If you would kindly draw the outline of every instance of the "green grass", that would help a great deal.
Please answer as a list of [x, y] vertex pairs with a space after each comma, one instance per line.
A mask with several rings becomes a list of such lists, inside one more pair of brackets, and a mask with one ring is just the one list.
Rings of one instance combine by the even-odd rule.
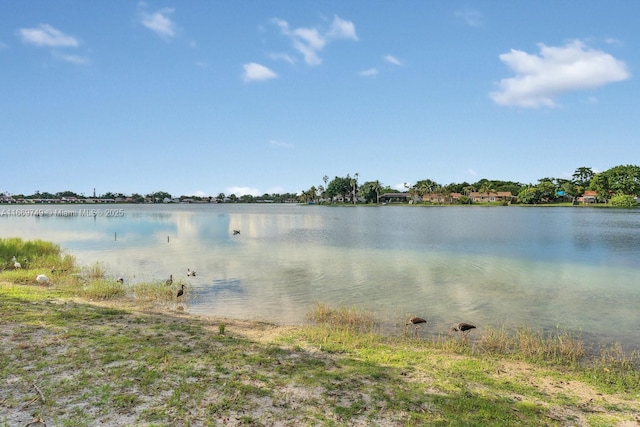
[[[548, 417], [552, 407], [570, 408], [564, 422], [573, 410], [586, 417], [581, 396], [572, 396], [574, 385], [580, 382], [594, 388], [593, 397], [611, 405], [594, 423], [618, 422], [631, 417], [640, 407], [635, 398], [637, 387], [626, 391], [588, 379], [589, 371], [545, 361], [543, 365], [527, 364], [524, 372], [505, 376], [511, 364], [522, 362], [464, 344], [452, 350], [444, 344], [445, 337], [432, 340], [385, 336], [353, 327], [354, 320], [345, 320], [346, 325], [320, 323], [287, 330], [264, 342], [239, 335], [233, 321], [225, 321], [225, 335], [221, 335], [215, 320], [184, 318], [98, 306], [61, 299], [49, 289], [11, 284], [0, 285], [0, 317], [5, 333], [0, 351], [0, 376], [9, 380], [0, 384], [2, 395], [13, 397], [0, 403], [0, 420], [17, 412], [34, 397], [29, 385], [36, 383], [47, 400], [34, 403], [27, 415], [39, 414], [56, 425], [91, 425], [97, 421], [105, 424], [166, 425], [217, 425], [244, 422], [250, 425], [351, 425], [356, 424], [437, 425], [563, 425]], [[614, 366], [629, 374], [633, 360], [622, 361], [615, 351], [598, 359], [600, 372]], [[572, 383], [562, 394], [542, 391], [539, 385], [547, 381]], [[350, 309], [354, 319], [369, 318]]]

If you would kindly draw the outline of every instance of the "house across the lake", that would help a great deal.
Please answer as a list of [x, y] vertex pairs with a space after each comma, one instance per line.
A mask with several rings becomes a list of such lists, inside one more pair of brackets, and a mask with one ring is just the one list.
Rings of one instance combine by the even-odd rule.
[[399, 193], [388, 193], [382, 194], [379, 198], [380, 202], [388, 203], [397, 202], [407, 202], [410, 197], [411, 196], [407, 193], [403, 193], [397, 192]]
[[590, 204], [597, 203], [597, 192], [592, 190], [586, 190], [583, 195], [577, 198], [577, 202], [584, 204]]
[[[469, 193], [468, 197], [472, 202], [477, 203], [504, 202], [502, 201], [512, 202], [514, 198], [511, 192], [507, 191], [505, 192], [473, 192]], [[429, 193], [422, 196], [422, 201], [429, 203], [454, 203], [460, 200], [463, 194], [459, 193], [441, 194], [443, 193]]]
[[482, 192], [484, 193], [476, 192], [471, 192], [468, 197], [474, 202], [477, 203], [502, 202], [503, 201], [511, 202], [513, 198], [513, 194], [509, 191], [504, 192]]

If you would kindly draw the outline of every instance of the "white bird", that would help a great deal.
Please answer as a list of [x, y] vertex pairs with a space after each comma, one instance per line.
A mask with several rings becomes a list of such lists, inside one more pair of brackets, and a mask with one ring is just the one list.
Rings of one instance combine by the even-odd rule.
[[21, 269], [21, 265], [17, 260], [15, 256], [13, 256], [12, 260], [14, 263], [14, 268], [17, 269]]
[[190, 277], [195, 277], [196, 275], [195, 271], [193, 271], [189, 269], [187, 269], [187, 276]]
[[50, 281], [50, 280], [47, 276], [43, 274], [39, 274], [36, 278], [36, 281], [41, 284], [44, 285], [48, 284]]

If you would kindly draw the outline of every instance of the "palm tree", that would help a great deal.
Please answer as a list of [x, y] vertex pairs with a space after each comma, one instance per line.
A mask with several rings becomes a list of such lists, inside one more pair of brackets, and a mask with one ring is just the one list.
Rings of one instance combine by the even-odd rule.
[[470, 205], [471, 204], [471, 200], [472, 202], [470, 195], [471, 193], [476, 191], [476, 188], [472, 185], [468, 185], [463, 188], [463, 192], [468, 199]]
[[316, 187], [314, 186], [312, 186], [308, 191], [309, 195], [310, 195], [312, 203], [313, 201], [314, 203], [317, 196], [317, 191], [318, 191]]
[[352, 187], [352, 193], [353, 203], [356, 204], [356, 199], [357, 201], [356, 194], [357, 186], [359, 173], [357, 172], [356, 172], [350, 182]]
[[410, 186], [408, 183], [404, 183], [404, 187], [407, 189], [411, 199], [409, 203], [415, 203], [417, 200], [418, 189], [416, 185], [415, 184]]
[[491, 182], [487, 181], [485, 182], [484, 182], [478, 191], [481, 193], [487, 193], [487, 194], [495, 192], [495, 188], [493, 186]]
[[376, 195], [376, 204], [379, 204], [379, 193], [381, 186], [379, 180], [377, 180], [373, 182], [372, 190], [375, 191]]

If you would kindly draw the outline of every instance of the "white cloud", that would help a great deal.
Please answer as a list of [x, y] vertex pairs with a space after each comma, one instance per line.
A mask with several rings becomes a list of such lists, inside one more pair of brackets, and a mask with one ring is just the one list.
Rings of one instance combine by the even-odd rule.
[[168, 17], [176, 10], [171, 8], [165, 8], [152, 13], [148, 13], [144, 11], [141, 12], [141, 23], [146, 27], [161, 37], [166, 38], [176, 37], [177, 29], [176, 24]]
[[375, 68], [369, 68], [371, 69], [364, 70], [359, 72], [359, 75], [364, 76], [374, 76], [378, 74], [378, 70]]
[[539, 43], [540, 55], [531, 54], [518, 50], [513, 49], [509, 52], [500, 55], [500, 60], [516, 73], [516, 77], [502, 79], [499, 83], [500, 90], [489, 94], [498, 105], [527, 107], [534, 108], [543, 106], [550, 107], [556, 106], [554, 99], [562, 93], [599, 87], [608, 83], [627, 80], [630, 76], [625, 63], [602, 51], [589, 48], [582, 41], [576, 40], [559, 47], [547, 46]]
[[473, 176], [477, 176], [478, 174], [474, 169], [469, 168], [466, 172], [471, 175]]
[[622, 41], [615, 38], [612, 38], [610, 37], [605, 39], [605, 43], [610, 44], [608, 45], [621, 46], [625, 44]]
[[270, 59], [275, 60], [282, 60], [291, 64], [295, 64], [296, 63], [296, 59], [290, 55], [289, 55], [285, 53], [272, 53], [268, 55]]
[[330, 29], [326, 34], [326, 39], [348, 39], [352, 40], [357, 41], [358, 39], [355, 29], [355, 25], [351, 22], [342, 19], [335, 15]]
[[79, 41], [73, 37], [66, 35], [52, 26], [47, 24], [42, 24], [35, 28], [22, 28], [17, 31], [24, 42], [38, 46], [57, 47], [79, 47]]
[[67, 62], [77, 65], [86, 65], [90, 63], [90, 60], [86, 57], [81, 56], [77, 55], [60, 53], [61, 52], [52, 52], [55, 57]]
[[270, 140], [269, 143], [269, 145], [277, 147], [289, 148], [293, 147], [293, 145], [289, 143], [274, 140]]
[[382, 58], [387, 62], [396, 65], [402, 65], [400, 61], [398, 59], [391, 55], [386, 55]]
[[478, 11], [474, 10], [464, 10], [455, 12], [455, 15], [459, 18], [463, 20], [466, 25], [473, 27], [478, 27], [482, 25], [484, 17], [482, 13]]
[[263, 194], [261, 193], [260, 193], [258, 189], [249, 187], [232, 186], [226, 189], [225, 194], [229, 195], [233, 194], [239, 197], [246, 195], [259, 196]]
[[254, 63], [243, 64], [244, 71], [243, 78], [245, 82], [260, 81], [264, 81], [278, 77], [277, 74], [268, 68], [260, 64]]
[[294, 47], [303, 57], [306, 64], [311, 66], [315, 66], [321, 64], [322, 60], [319, 55], [329, 41], [344, 39], [358, 40], [355, 29], [355, 25], [351, 22], [347, 21], [335, 16], [330, 28], [324, 32], [317, 28], [299, 28], [291, 29], [287, 21], [275, 18], [273, 21], [280, 29], [281, 33], [290, 39]]

